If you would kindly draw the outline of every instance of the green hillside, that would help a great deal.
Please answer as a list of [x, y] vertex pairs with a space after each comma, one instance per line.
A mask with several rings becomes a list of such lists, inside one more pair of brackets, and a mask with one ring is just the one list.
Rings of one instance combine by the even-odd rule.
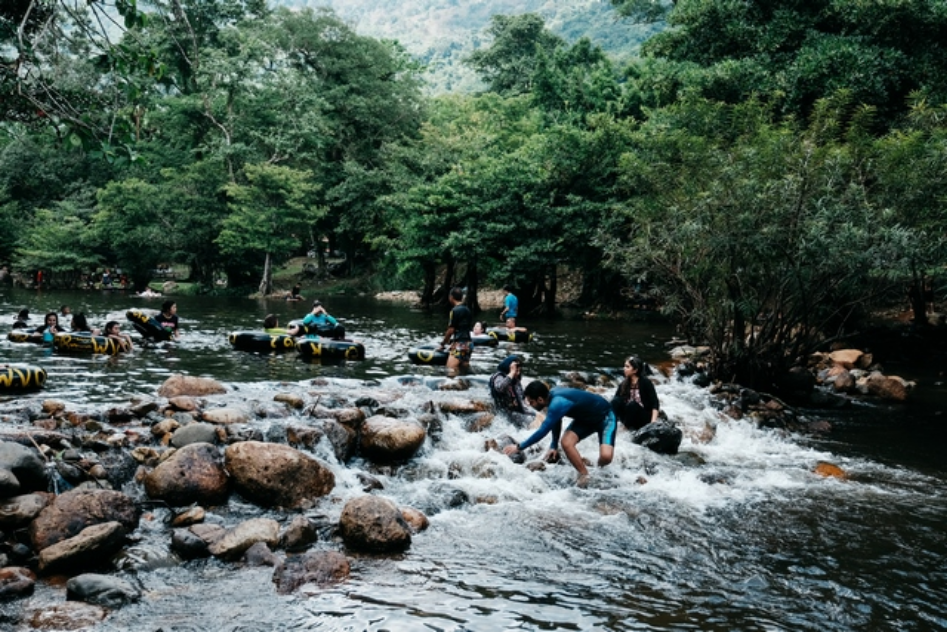
[[376, 37], [397, 40], [428, 66], [427, 79], [431, 93], [474, 91], [481, 87], [474, 73], [461, 62], [465, 55], [489, 43], [484, 32], [492, 16], [497, 14], [512, 15], [530, 12], [542, 15], [549, 29], [571, 42], [586, 36], [618, 60], [636, 55], [641, 43], [661, 26], [639, 25], [619, 17], [607, 0], [299, 0], [280, 0], [286, 6], [330, 7], [360, 33]]

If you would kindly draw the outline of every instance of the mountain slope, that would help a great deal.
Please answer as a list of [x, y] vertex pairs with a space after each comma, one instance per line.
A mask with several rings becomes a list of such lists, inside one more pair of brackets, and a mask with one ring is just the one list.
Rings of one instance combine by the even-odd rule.
[[380, 38], [397, 40], [412, 54], [426, 64], [429, 90], [433, 93], [474, 91], [482, 87], [475, 74], [461, 62], [471, 52], [490, 43], [486, 30], [494, 14], [514, 15], [524, 13], [537, 13], [545, 19], [548, 28], [571, 43], [585, 36], [619, 61], [636, 55], [641, 43], [660, 27], [653, 25], [637, 25], [618, 17], [608, 0], [278, 0], [285, 6], [328, 7], [362, 34]]

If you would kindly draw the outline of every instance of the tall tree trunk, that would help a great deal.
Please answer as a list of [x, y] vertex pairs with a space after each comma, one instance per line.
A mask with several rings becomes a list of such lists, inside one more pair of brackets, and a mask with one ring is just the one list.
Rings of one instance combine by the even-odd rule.
[[429, 262], [422, 264], [424, 283], [424, 285], [420, 301], [423, 306], [428, 307], [433, 303], [434, 292], [436, 280], [436, 268], [434, 264]]
[[272, 270], [271, 255], [268, 251], [266, 255], [263, 276], [259, 286], [259, 293], [264, 296], [269, 295], [272, 291]]
[[545, 294], [544, 307], [544, 312], [550, 315], [556, 314], [556, 306], [558, 286], [557, 266], [553, 266], [549, 274], [549, 281], [548, 288]]
[[466, 279], [466, 285], [467, 289], [465, 301], [467, 306], [471, 311], [475, 315], [481, 312], [478, 299], [479, 280], [477, 261], [474, 259], [468, 263]]
[[439, 304], [447, 304], [448, 300], [447, 299], [449, 293], [453, 286], [453, 280], [455, 265], [453, 258], [448, 258], [446, 262], [444, 275], [443, 286], [444, 292], [438, 297], [437, 302]]

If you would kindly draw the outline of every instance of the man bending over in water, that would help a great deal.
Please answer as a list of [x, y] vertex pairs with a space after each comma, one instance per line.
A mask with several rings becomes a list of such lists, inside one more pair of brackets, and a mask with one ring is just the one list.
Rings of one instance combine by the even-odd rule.
[[[579, 473], [576, 483], [580, 488], [588, 485], [589, 473], [577, 448], [578, 442], [594, 433], [598, 434], [600, 449], [598, 467], [604, 467], [612, 461], [617, 430], [617, 422], [609, 402], [599, 395], [578, 389], [560, 387], [550, 390], [543, 382], [536, 380], [526, 386], [524, 394], [528, 404], [539, 412], [549, 407], [544, 422], [529, 438], [521, 443], [505, 447], [504, 453], [508, 455], [524, 450], [542, 439], [552, 431], [552, 442], [546, 459], [555, 458], [561, 433], [561, 444], [567, 458]], [[574, 420], [562, 434], [562, 419], [567, 416]]]

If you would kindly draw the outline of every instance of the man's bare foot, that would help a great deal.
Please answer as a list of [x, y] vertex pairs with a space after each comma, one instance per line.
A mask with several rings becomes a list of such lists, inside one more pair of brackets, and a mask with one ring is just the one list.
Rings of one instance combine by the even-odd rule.
[[582, 488], [587, 488], [591, 477], [587, 474], [581, 474], [577, 479], [575, 483], [577, 487]]

